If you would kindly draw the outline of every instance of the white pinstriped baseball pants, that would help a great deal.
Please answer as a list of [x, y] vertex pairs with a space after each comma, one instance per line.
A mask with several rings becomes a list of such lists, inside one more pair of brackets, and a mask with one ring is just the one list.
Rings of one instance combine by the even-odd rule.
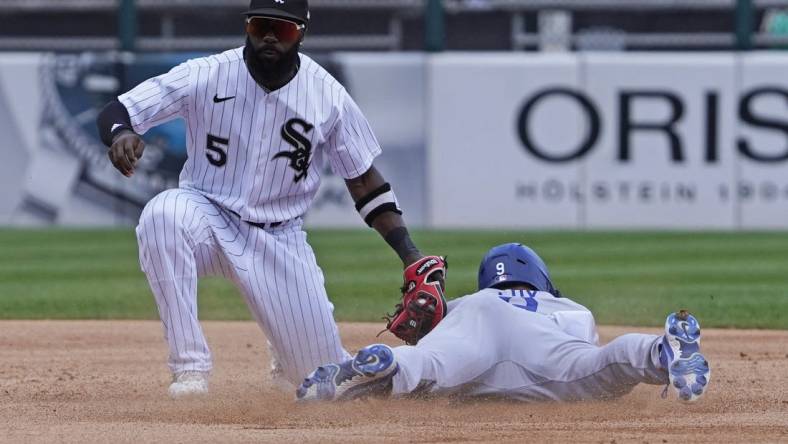
[[212, 367], [211, 353], [198, 320], [197, 287], [198, 276], [223, 276], [234, 282], [242, 294], [253, 316], [274, 348], [286, 379], [296, 385], [316, 367], [327, 362], [341, 362], [349, 357], [342, 345], [325, 290], [323, 276], [299, 220], [268, 230], [264, 230], [241, 221], [238, 216], [214, 204], [198, 191], [180, 188], [165, 191], [154, 197], [145, 207], [136, 230], [139, 247], [141, 268], [146, 275], [155, 298], [169, 348], [168, 364], [172, 372], [191, 371], [210, 371]]

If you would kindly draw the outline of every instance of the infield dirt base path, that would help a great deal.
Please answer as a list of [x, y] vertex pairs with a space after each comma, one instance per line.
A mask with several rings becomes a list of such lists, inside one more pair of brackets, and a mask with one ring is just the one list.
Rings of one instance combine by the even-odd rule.
[[[115, 321], [0, 321], [0, 442], [347, 442], [351, 441], [390, 442], [606, 442], [671, 443], [688, 442], [788, 442], [788, 332], [725, 330], [704, 330], [704, 351], [712, 366], [712, 381], [707, 395], [697, 404], [678, 403], [672, 391], [668, 399], [660, 399], [661, 387], [643, 385], [621, 400], [606, 402], [525, 404], [499, 401], [458, 402], [445, 399], [419, 400], [375, 400], [336, 404], [295, 405], [292, 394], [273, 387], [267, 374], [268, 358], [262, 335], [255, 324], [243, 322], [204, 322], [215, 359], [211, 396], [205, 400], [172, 401], [165, 395], [170, 377], [164, 363], [166, 351], [159, 322]], [[341, 324], [342, 335], [349, 351], [373, 341], [380, 324]], [[604, 341], [631, 331], [654, 332], [658, 330], [607, 327], [600, 330]]]

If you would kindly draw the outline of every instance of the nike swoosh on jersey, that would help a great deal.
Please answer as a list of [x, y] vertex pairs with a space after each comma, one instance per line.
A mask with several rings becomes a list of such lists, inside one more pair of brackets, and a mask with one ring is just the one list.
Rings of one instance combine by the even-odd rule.
[[218, 94], [214, 96], [213, 101], [215, 103], [219, 103], [234, 99], [235, 97], [236, 96], [232, 96], [221, 98], [220, 97], [219, 99]]
[[111, 133], [115, 131], [118, 128], [123, 126], [125, 125], [121, 124], [115, 123], [117, 124], [113, 124], [111, 128]]

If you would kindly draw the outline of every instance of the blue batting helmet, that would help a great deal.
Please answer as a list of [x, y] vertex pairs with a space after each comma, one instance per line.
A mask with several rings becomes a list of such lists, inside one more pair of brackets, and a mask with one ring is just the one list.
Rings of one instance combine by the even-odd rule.
[[497, 246], [488, 251], [481, 262], [478, 274], [478, 286], [479, 290], [511, 283], [528, 284], [536, 290], [550, 292], [558, 297], [559, 293], [552, 284], [547, 266], [541, 258], [530, 248], [520, 243], [509, 243]]

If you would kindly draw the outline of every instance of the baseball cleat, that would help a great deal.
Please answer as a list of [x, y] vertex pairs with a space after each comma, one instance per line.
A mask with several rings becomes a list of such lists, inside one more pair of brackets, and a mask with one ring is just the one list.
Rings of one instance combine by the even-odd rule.
[[390, 391], [393, 377], [397, 372], [399, 368], [391, 348], [383, 344], [375, 344], [363, 348], [356, 354], [354, 358], [341, 364], [330, 364], [319, 367], [306, 378], [296, 391], [297, 399], [302, 401], [315, 400], [349, 400], [384, 394]]
[[171, 398], [176, 399], [204, 396], [208, 394], [208, 373], [196, 371], [185, 371], [173, 375], [173, 381], [169, 387], [168, 391]]
[[663, 368], [668, 372], [670, 384], [677, 392], [680, 399], [686, 401], [695, 401], [704, 393], [708, 386], [710, 375], [710, 367], [708, 362], [700, 352], [700, 339], [701, 331], [699, 323], [695, 317], [685, 310], [668, 315], [665, 325], [665, 335], [663, 336], [660, 354], [660, 361]]
[[268, 340], [267, 345], [270, 357], [269, 376], [274, 387], [284, 392], [290, 392], [293, 386], [286, 378], [282, 365], [277, 353], [272, 344]]

